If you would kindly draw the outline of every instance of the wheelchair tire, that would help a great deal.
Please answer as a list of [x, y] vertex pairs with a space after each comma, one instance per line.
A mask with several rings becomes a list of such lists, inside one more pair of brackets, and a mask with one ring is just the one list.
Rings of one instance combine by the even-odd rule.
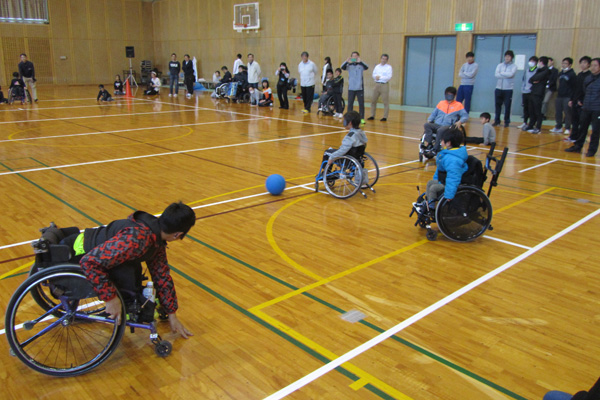
[[362, 162], [363, 168], [368, 169], [369, 184], [362, 185], [363, 189], [374, 186], [377, 182], [379, 178], [379, 174], [380, 174], [378, 165], [374, 158], [369, 154], [365, 152], [363, 156]]
[[[104, 303], [97, 298], [90, 283], [86, 279], [77, 265], [57, 265], [40, 271], [27, 278], [17, 289], [10, 299], [5, 318], [6, 335], [12, 352], [27, 366], [44, 374], [63, 377], [79, 375], [88, 372], [99, 365], [111, 355], [119, 344], [126, 327], [124, 321], [119, 325], [98, 309], [104, 309]], [[34, 296], [43, 283], [47, 284], [54, 296], [61, 299], [54, 308], [55, 311], [47, 310], [38, 304]], [[122, 304], [124, 304], [121, 295], [117, 292]], [[124, 307], [121, 318], [125, 317]]]
[[439, 201], [435, 211], [436, 222], [439, 228], [440, 232], [451, 240], [461, 242], [471, 241], [482, 235], [486, 231], [490, 225], [492, 220], [493, 211], [491, 203], [486, 194], [479, 188], [472, 186], [459, 186], [454, 199], [450, 201], [443, 199]]
[[325, 171], [323, 175], [323, 183], [328, 193], [333, 196], [340, 199], [345, 199], [351, 197], [359, 191], [362, 180], [362, 169], [359, 163], [355, 158], [348, 156], [342, 156], [334, 159], [331, 165], [325, 167]]

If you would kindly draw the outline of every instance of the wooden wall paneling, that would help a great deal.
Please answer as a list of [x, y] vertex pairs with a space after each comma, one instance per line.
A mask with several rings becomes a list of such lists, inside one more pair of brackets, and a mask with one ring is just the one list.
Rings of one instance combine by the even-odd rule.
[[574, 31], [573, 29], [548, 29], [539, 31], [537, 39], [537, 50], [538, 54], [549, 56], [555, 59], [555, 67], [560, 68], [561, 60], [566, 57], [572, 57], [572, 46]]
[[28, 58], [34, 62], [35, 68], [36, 78], [39, 83], [53, 83], [53, 79], [54, 73], [52, 52], [50, 40], [48, 37], [42, 38], [34, 37], [26, 38], [26, 42]]
[[500, 2], [496, 0], [481, 0], [478, 24], [476, 24], [475, 28], [477, 32], [498, 32], [504, 30], [508, 23], [507, 19], [508, 11], [507, 2]]
[[342, 0], [342, 34], [347, 35], [358, 35], [361, 31], [361, 0]]
[[304, 44], [302, 37], [289, 37], [288, 40], [287, 54], [286, 57], [288, 67], [293, 77], [299, 78], [298, 71], [298, 65], [301, 60], [300, 55], [303, 50]]
[[0, 36], [3, 37], [24, 37], [23, 26], [19, 24], [2, 23], [1, 25], [0, 23]]
[[598, 0], [578, 0], [581, 5], [581, 12], [579, 15], [579, 23], [578, 28], [597, 28], [599, 24], [598, 23], [600, 20], [600, 7], [598, 7]]
[[[273, 7], [273, 1], [260, 1], [259, 7], [260, 29], [258, 33], [261, 37], [273, 37], [275, 29], [285, 30], [282, 25], [276, 26], [273, 25], [273, 8], [281, 5], [278, 4]], [[229, 9], [230, 14], [229, 23], [226, 25], [229, 31], [230, 38], [235, 33], [232, 28], [233, 18], [233, 5], [232, 3]]]
[[[18, 64], [20, 61], [20, 54], [25, 51], [25, 39], [16, 37], [2, 37], [2, 49], [4, 60], [4, 74], [6, 82], [10, 83], [12, 79], [12, 73], [18, 71]], [[9, 92], [5, 92], [5, 96], [7, 96]]]
[[71, 60], [74, 67], [74, 75], [75, 79], [74, 83], [81, 84], [86, 84], [95, 83], [91, 73], [92, 71], [90, 60], [91, 58], [90, 41], [88, 40], [75, 39], [71, 41], [72, 43], [72, 53], [75, 57]]
[[[451, 28], [452, 30], [455, 23], [470, 22], [475, 22], [475, 29], [478, 29], [478, 17], [479, 11], [481, 4], [481, 0], [455, 0], [454, 5], [454, 20], [451, 21]], [[504, 2], [498, 2], [501, 3], [506, 3]]]
[[273, 71], [268, 71], [271, 77], [271, 79], [275, 79], [274, 71], [275, 72], [281, 62], [285, 62], [291, 72], [293, 72], [291, 66], [287, 57], [287, 40], [282, 37], [274, 37], [273, 40], [273, 51], [275, 67]]
[[406, 33], [424, 33], [428, 31], [428, 26], [429, 22], [427, 17], [428, 1], [408, 1], [406, 9]]
[[363, 76], [365, 91], [365, 105], [367, 108], [367, 98], [369, 101], [369, 105], [372, 97], [373, 89], [375, 85], [372, 76], [373, 68], [379, 63], [381, 54], [382, 54], [380, 40], [382, 35], [376, 34], [371, 35], [362, 35], [361, 51], [360, 52], [362, 60], [368, 65], [369, 69], [364, 72]]
[[89, 3], [89, 29], [90, 37], [94, 39], [107, 39], [107, 31], [105, 3], [102, 1], [93, 1]]
[[[600, 57], [600, 43], [598, 39], [600, 36], [600, 29], [596, 28], [594, 29], [579, 29], [577, 33], [578, 33], [578, 40], [577, 45], [572, 57], [574, 58], [576, 64], [578, 64], [578, 61], [582, 56], [587, 55], [593, 58]], [[576, 68], [578, 70], [577, 65]]]
[[126, 40], [133, 41], [137, 41], [142, 40], [142, 20], [143, 16], [141, 7], [141, 3], [132, 2], [124, 1], [124, 8], [126, 20], [125, 27], [125, 36]]
[[49, 26], [52, 33], [53, 38], [69, 38], [69, 21], [67, 9], [67, 0], [50, 0], [48, 4], [49, 8], [49, 18], [50, 22]]
[[404, 62], [404, 46], [405, 40], [403, 34], [386, 34], [382, 36], [382, 53], [387, 53], [389, 56], [389, 62], [393, 69], [393, 76], [390, 82], [390, 102], [399, 104], [401, 100], [401, 88], [403, 84], [403, 78], [404, 74], [403, 70]]
[[343, 35], [341, 42], [342, 42], [341, 49], [341, 56], [340, 65], [348, 59], [353, 51], [357, 51], [362, 54], [359, 45], [359, 35]]
[[[289, 15], [288, 11], [289, 3], [288, 1], [276, 1], [275, 6], [273, 6], [271, 10], [272, 20], [272, 36], [277, 38], [284, 37], [288, 37], [288, 21]], [[261, 24], [262, 22], [262, 16], [261, 18]]]
[[509, 12], [509, 21], [508, 30], [513, 31], [531, 31], [538, 28], [538, 21], [540, 13], [540, 0], [513, 0], [508, 4], [510, 5]]
[[[54, 82], [59, 85], [64, 84], [72, 83], [73, 73], [72, 74], [71, 44], [70, 40], [66, 38], [53, 38], [52, 45], [54, 68]], [[62, 56], [68, 57], [65, 59], [61, 59]]]
[[[98, 39], [90, 40], [91, 53], [91, 57], [90, 61], [92, 65], [92, 69], [94, 72], [93, 83], [108, 85], [110, 85], [113, 81], [114, 76], [108, 68], [106, 61], [109, 57], [108, 44], [107, 40]], [[108, 86], [106, 88], [110, 90]]]
[[405, 29], [405, 18], [406, 0], [384, 0], [382, 6], [382, 33], [402, 33]]
[[304, 28], [305, 36], [317, 36], [321, 35], [321, 28], [324, 21], [324, 17], [322, 14], [322, 4], [323, 0], [304, 0], [304, 18], [305, 24]]
[[289, 37], [304, 37], [304, 0], [288, 0], [288, 33], [287, 33]]
[[23, 34], [25, 37], [48, 38], [50, 29], [49, 30], [49, 25], [31, 24], [24, 24], [23, 27]]
[[[217, 21], [219, 25], [215, 27], [215, 31], [218, 32], [218, 38], [229, 38], [233, 37], [233, 18], [233, 2], [230, 0], [224, 0], [219, 2], [220, 4], [220, 17]], [[261, 25], [262, 23], [262, 17], [261, 19]], [[262, 14], [262, 9], [260, 11]], [[262, 3], [260, 6], [262, 7]]]
[[[321, 52], [321, 38], [318, 36], [305, 37], [303, 51], [307, 51], [309, 54], [311, 60], [316, 63], [316, 64], [319, 69], [319, 77], [320, 77], [323, 64], [324, 55]], [[301, 60], [299, 54], [298, 56], [298, 62], [302, 61]]]
[[429, 32], [442, 33], [446, 33], [453, 30], [454, 24], [454, 19], [452, 11], [453, 7], [453, 3], [445, 0], [430, 0], [429, 23]]
[[198, 39], [204, 40], [208, 38], [210, 33], [210, 24], [212, 19], [210, 14], [211, 10], [215, 8], [214, 4], [211, 8], [211, 2], [201, 2], [198, 6], [198, 13], [196, 17], [195, 23], [197, 24], [198, 31]]
[[322, 28], [322, 35], [339, 35], [341, 31], [341, 9], [343, 1], [341, 0], [327, 0], [323, 5]]
[[201, 6], [199, 2], [195, 1], [188, 1], [186, 6], [185, 19], [184, 34], [186, 39], [197, 38], [197, 29], [198, 21], [197, 19], [198, 11]]
[[346, 58], [342, 58], [341, 49], [339, 44], [340, 42], [340, 37], [336, 35], [337, 36], [321, 36], [321, 43], [322, 53], [321, 61], [323, 61], [324, 57], [328, 56], [331, 58], [333, 69], [340, 67], [344, 59]]
[[[112, 40], [108, 42], [108, 51], [109, 57], [111, 61], [108, 73], [109, 72], [111, 80], [114, 79], [115, 75], [121, 75], [121, 79], [125, 80], [126, 76], [123, 76], [123, 70], [129, 70], [129, 61], [125, 55], [125, 42], [122, 40]], [[139, 61], [136, 61], [141, 59], [136, 58], [132, 60], [132, 66], [136, 67], [136, 63], [139, 67]], [[136, 57], [139, 50], [136, 49]], [[139, 85], [139, 79], [135, 78], [138, 80]]]
[[457, 89], [460, 84], [461, 79], [458, 74], [462, 65], [467, 61], [465, 56], [467, 52], [472, 51], [473, 47], [473, 37], [474, 35], [470, 32], [459, 32], [456, 36], [456, 40], [457, 42], [456, 46], [455, 63], [454, 68], [455, 74], [454, 85]]
[[124, 40], [124, 32], [125, 28], [124, 24], [127, 19], [124, 15], [125, 9], [122, 4], [122, 1], [118, 0], [106, 0], [106, 14], [108, 29], [107, 35], [109, 39], [116, 40]]
[[377, 34], [382, 32], [382, 28], [384, 16], [382, 14], [383, 4], [384, 0], [367, 0], [362, 2], [361, 13], [361, 34]]
[[72, 38], [78, 40], [85, 39], [89, 39], [88, 30], [88, 0], [71, 0], [68, 2], [70, 21], [71, 31], [70, 33]]
[[154, 19], [153, 17], [151, 3], [145, 3], [145, 2], [141, 4], [141, 13], [142, 17], [140, 27], [140, 34], [143, 40], [150, 41], [154, 41]]
[[574, 28], [575, 26], [576, 13], [577, 9], [573, 1], [569, 2], [565, 2], [560, 0], [546, 0], [542, 3], [541, 22], [539, 28], [542, 29], [550, 29], [555, 28], [559, 29], [570, 28]]

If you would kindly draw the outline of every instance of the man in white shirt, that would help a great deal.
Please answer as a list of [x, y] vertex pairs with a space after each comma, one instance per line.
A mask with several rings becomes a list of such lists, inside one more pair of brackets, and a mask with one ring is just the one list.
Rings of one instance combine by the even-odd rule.
[[233, 74], [234, 74], [238, 73], [238, 69], [240, 65], [244, 65], [242, 59], [242, 55], [238, 53], [237, 56], [236, 60], [234, 61], [234, 65], [232, 70]]
[[248, 67], [247, 65], [248, 73], [248, 82], [250, 87], [258, 88], [261, 75], [261, 70], [260, 66], [254, 59], [254, 55], [250, 52], [247, 57], [248, 57]]
[[375, 86], [372, 97], [371, 108], [371, 115], [367, 120], [374, 120], [376, 112], [377, 103], [380, 95], [384, 104], [384, 115], [381, 121], [383, 122], [387, 121], [389, 110], [389, 82], [392, 77], [392, 67], [388, 63], [389, 58], [388, 54], [382, 54], [380, 63], [374, 69], [372, 75], [375, 82]]
[[315, 77], [319, 73], [317, 66], [313, 61], [309, 60], [309, 53], [305, 51], [301, 53], [302, 62], [299, 63], [298, 70], [300, 76], [302, 97], [304, 105], [303, 113], [309, 113], [314, 99]]

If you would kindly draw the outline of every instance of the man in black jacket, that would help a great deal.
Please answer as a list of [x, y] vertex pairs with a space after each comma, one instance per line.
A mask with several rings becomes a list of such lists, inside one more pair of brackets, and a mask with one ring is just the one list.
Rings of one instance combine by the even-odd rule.
[[546, 119], [548, 103], [551, 101], [552, 96], [556, 93], [557, 89], [557, 80], [559, 72], [554, 66], [554, 61], [552, 57], [548, 57], [548, 67], [550, 75], [546, 85], [545, 95], [543, 100], [542, 107], [542, 117], [545, 121]]
[[555, 128], [551, 129], [550, 132], [557, 133], [563, 133], [563, 113], [564, 111], [565, 130], [565, 134], [569, 134], [571, 126], [571, 109], [568, 104], [573, 94], [576, 80], [576, 75], [572, 68], [573, 59], [569, 57], [562, 59], [562, 69], [558, 77], [558, 91], [557, 98], [555, 102], [555, 117], [556, 123]]
[[36, 84], [35, 71], [33, 63], [27, 59], [27, 55], [23, 53], [20, 56], [21, 61], [18, 65], [19, 74], [27, 87], [28, 85], [31, 89], [31, 95], [35, 102], [38, 101], [36, 88]]
[[184, 54], [184, 61], [182, 65], [182, 69], [184, 73], [184, 82], [187, 89], [187, 93], [186, 97], [190, 99], [193, 94], [194, 90], [195, 77], [194, 72], [193, 63], [188, 54]]
[[543, 56], [538, 59], [538, 68], [535, 74], [531, 77], [529, 81], [532, 85], [531, 87], [530, 104], [531, 119], [530, 120], [528, 133], [540, 134], [543, 119], [542, 116], [542, 105], [548, 80], [550, 76], [550, 72], [547, 66], [548, 62], [548, 57]]
[[569, 103], [572, 111], [572, 128], [570, 136], [565, 141], [574, 143], [577, 139], [579, 135], [580, 116], [584, 97], [583, 84], [586, 78], [592, 74], [589, 70], [591, 59], [589, 56], [584, 56], [580, 58], [579, 63], [581, 70], [579, 74], [577, 74], [576, 81], [573, 94]]

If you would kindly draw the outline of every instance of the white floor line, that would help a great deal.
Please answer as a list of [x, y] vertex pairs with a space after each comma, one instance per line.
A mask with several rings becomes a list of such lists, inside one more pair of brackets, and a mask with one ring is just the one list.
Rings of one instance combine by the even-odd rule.
[[28, 138], [10, 139], [0, 140], [0, 143], [9, 142], [23, 141], [36, 140], [48, 139], [65, 138], [69, 138], [78, 136], [95, 135], [114, 133], [124, 133], [133, 131], [137, 131], [161, 129], [181, 127], [197, 126], [202, 125], [226, 123], [260, 120], [266, 119], [267, 118], [262, 118], [258, 118], [240, 119], [236, 120], [222, 121], [205, 122], [188, 124], [183, 124], [164, 126], [150, 127], [108, 131], [95, 132], [91, 132], [72, 134], [64, 135], [48, 136]]
[[553, 160], [537, 165], [521, 170], [518, 171], [518, 173], [526, 172], [527, 171], [540, 167], [553, 163], [559, 160], [557, 159], [553, 159]]
[[486, 282], [537, 252], [596, 216], [600, 213], [599, 209], [532, 248], [524, 253], [451, 294], [447, 296], [393, 327], [341, 356], [300, 379], [287, 386], [267, 397], [263, 400], [277, 400], [283, 398], [341, 365], [410, 326], [468, 292]]
[[226, 148], [243, 146], [290, 140], [307, 138], [332, 134], [342, 132], [339, 130], [336, 131], [307, 135], [296, 136], [284, 138], [280, 138], [248, 142], [194, 149], [176, 151], [150, 154], [146, 155], [127, 157], [115, 159], [102, 160], [79, 163], [45, 167], [14, 171], [2, 172], [0, 176], [7, 175], [22, 174], [32, 172], [43, 171], [55, 169], [60, 169], [73, 167], [99, 164], [123, 161], [172, 155], [203, 151]]
[[[26, 120], [14, 121], [4, 121], [0, 122], [0, 124], [10, 124], [23, 123], [42, 122], [53, 121], [72, 120], [81, 119], [98, 118], [117, 117], [130, 116], [141, 115], [173, 113], [184, 112], [190, 112], [193, 110], [177, 110], [175, 111], [162, 111], [154, 112], [132, 113], [113, 114], [105, 115], [82, 116], [74, 117], [51, 118], [47, 119]], [[259, 115], [255, 117], [260, 117]]]
[[31, 239], [33, 240], [22, 241], [24, 242], [15, 243], [7, 245], [0, 246], [0, 250], [6, 249], [8, 248], [15, 247], [27, 244], [31, 244], [32, 241], [37, 239]]
[[[102, 103], [91, 105], [70, 106], [58, 107], [46, 107], [24, 108], [18, 108], [17, 110], [11, 109], [0, 110], [0, 112], [29, 111], [47, 110], [62, 109], [83, 108], [102, 107], [106, 107], [123, 106], [123, 104], [118, 102], [113, 102], [106, 104], [107, 103]], [[135, 99], [131, 100], [139, 101]], [[142, 104], [147, 104], [146, 102]]]
[[532, 248], [530, 247], [516, 243], [501, 239], [486, 235], [483, 235], [483, 237], [489, 239], [503, 243], [510, 245], [528, 250]]

